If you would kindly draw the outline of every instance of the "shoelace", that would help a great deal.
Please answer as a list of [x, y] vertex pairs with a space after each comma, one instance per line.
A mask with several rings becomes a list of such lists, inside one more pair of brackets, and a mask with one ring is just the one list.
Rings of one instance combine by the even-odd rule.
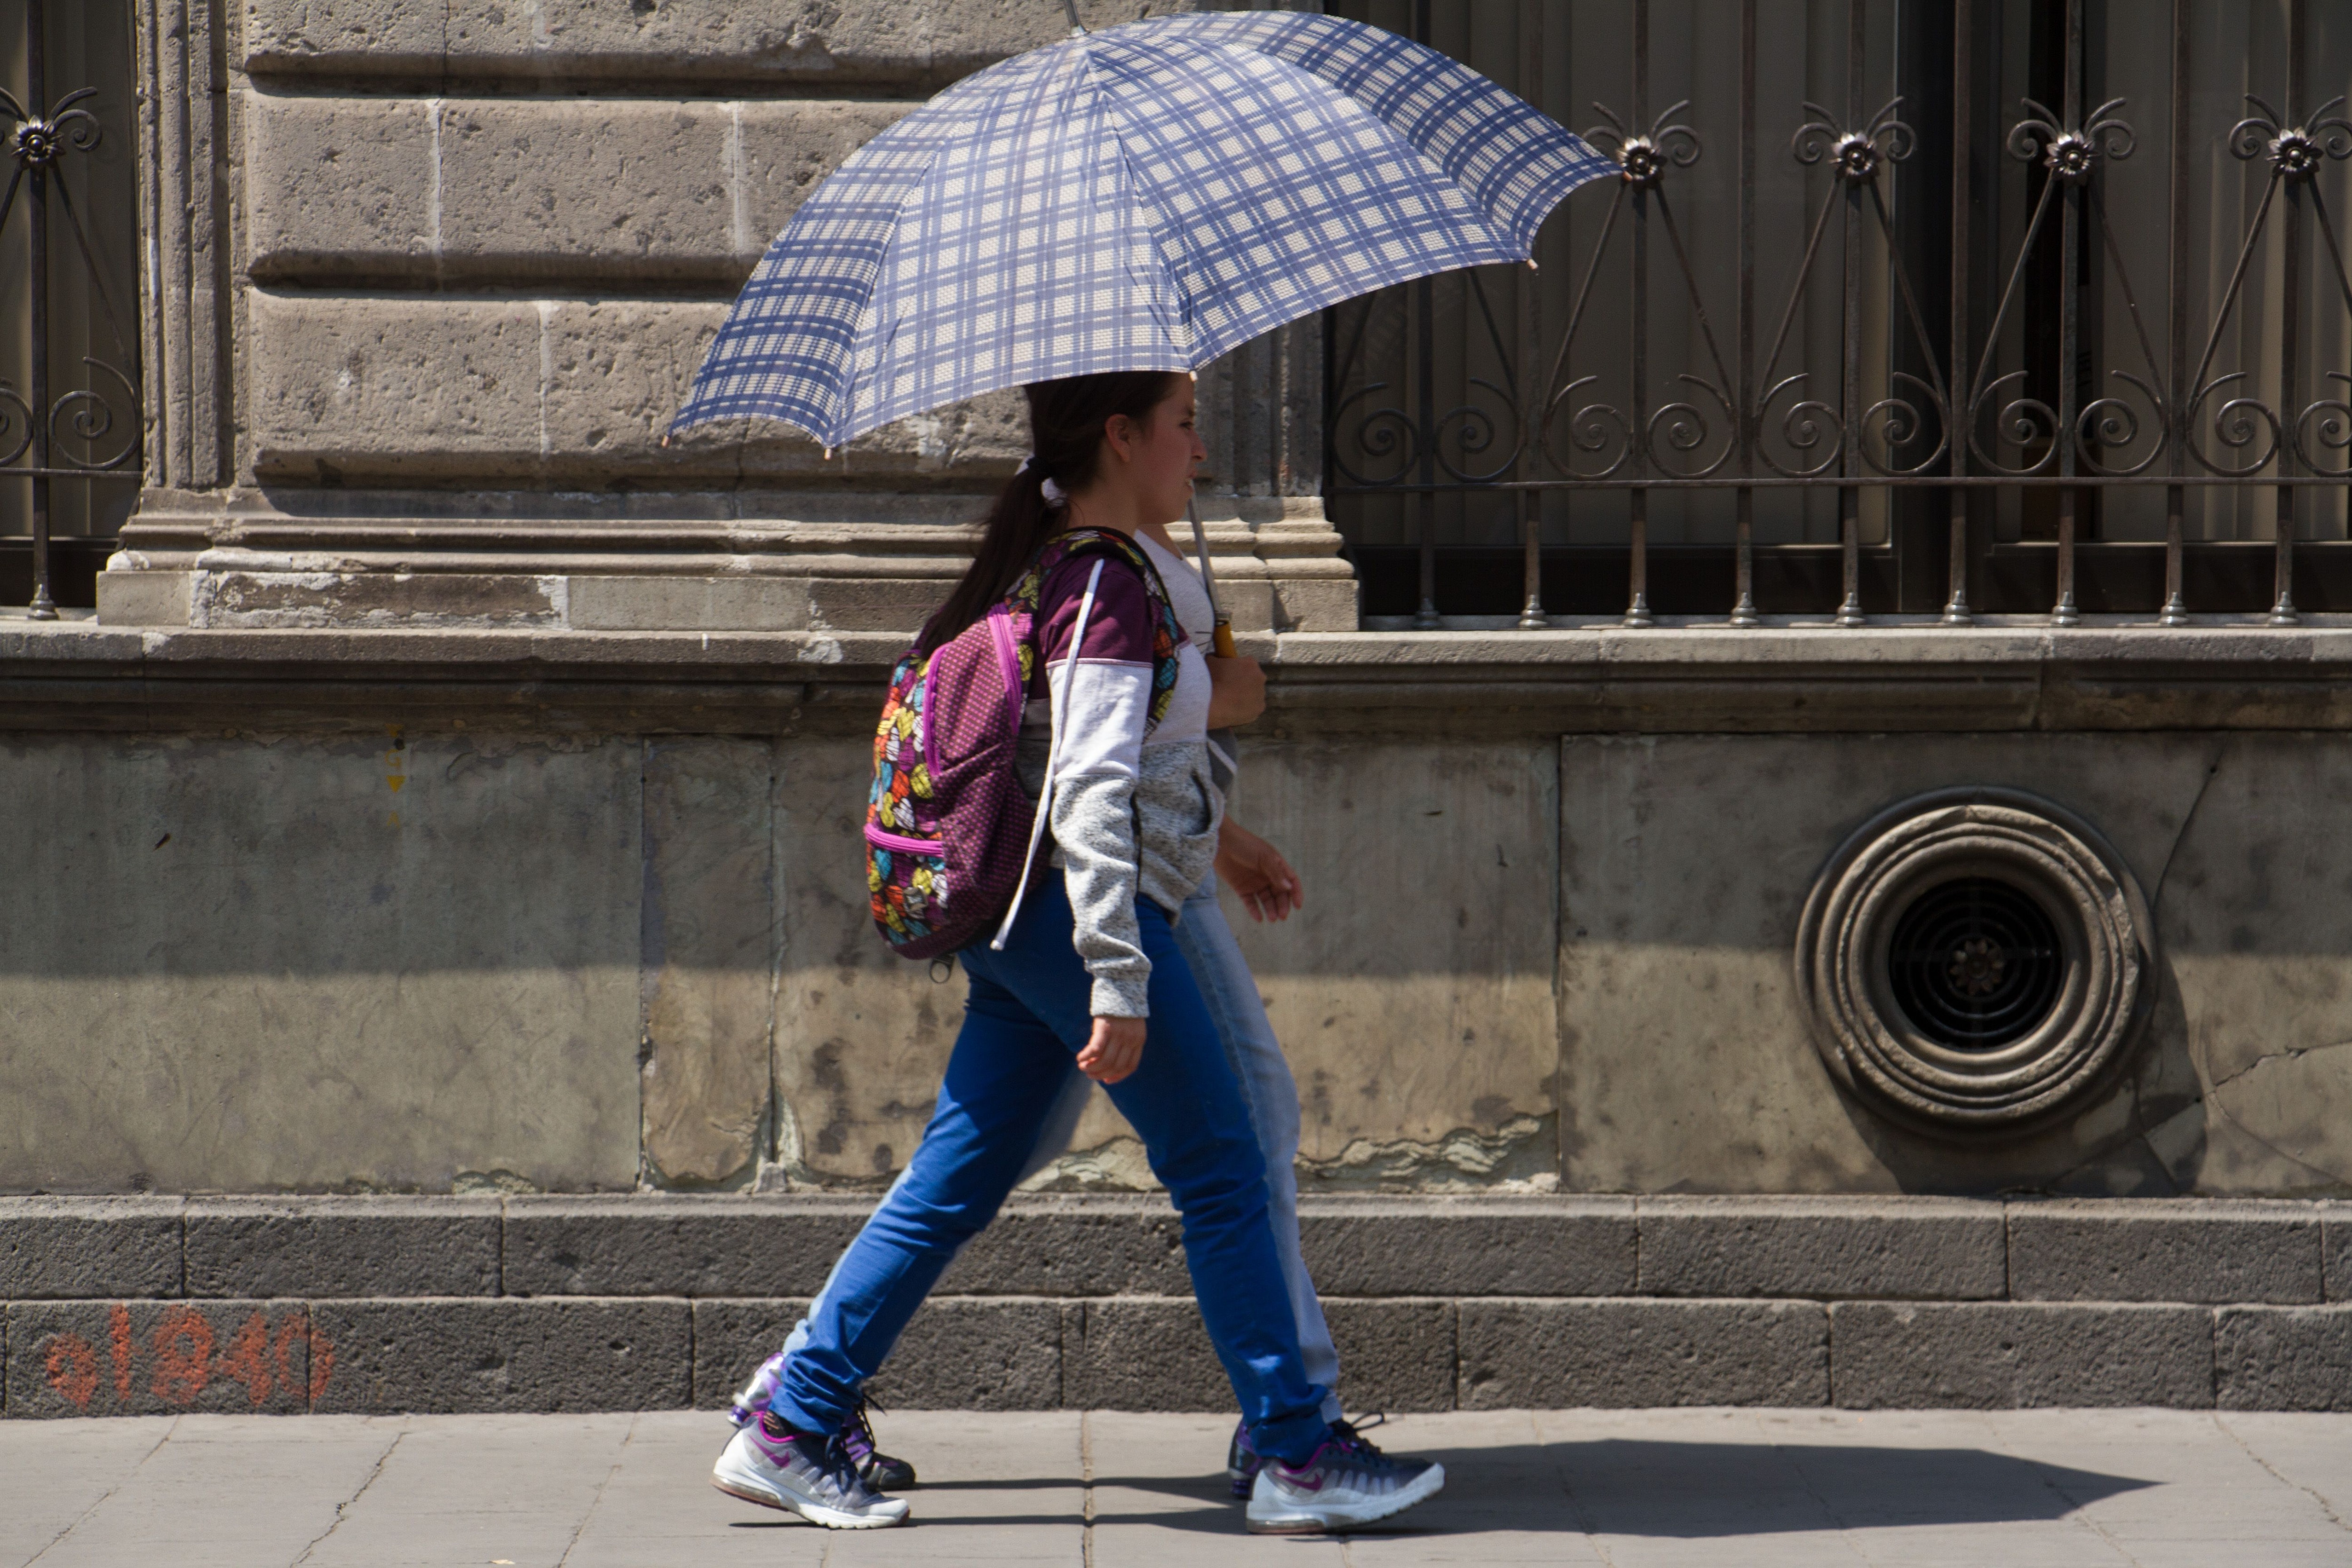
[[852, 1411], [841, 1435], [845, 1446], [859, 1462], [877, 1450], [877, 1444], [871, 1424], [869, 1409], [877, 1410], [883, 1408], [862, 1393], [857, 1405]]
[[1344, 1418], [1333, 1423], [1331, 1441], [1343, 1450], [1368, 1459], [1377, 1460], [1385, 1457], [1379, 1446], [1362, 1435], [1366, 1429], [1386, 1424], [1385, 1412], [1375, 1412], [1354, 1421]]

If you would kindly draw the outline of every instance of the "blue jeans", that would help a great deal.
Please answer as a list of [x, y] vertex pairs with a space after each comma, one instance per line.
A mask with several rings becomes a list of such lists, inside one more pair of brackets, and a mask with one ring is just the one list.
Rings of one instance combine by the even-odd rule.
[[[993, 1216], [1036, 1147], [1090, 1027], [1090, 981], [1071, 946], [1073, 918], [1060, 878], [1047, 874], [1036, 883], [1002, 952], [978, 942], [960, 954], [971, 979], [967, 1012], [930, 1121], [907, 1169], [840, 1261], [809, 1316], [806, 1339], [787, 1362], [770, 1407], [800, 1430], [837, 1431], [946, 1266]], [[1163, 913], [1144, 900], [1137, 906], [1143, 946], [1152, 962], [1150, 1027], [1139, 1068], [1108, 1092], [1143, 1142], [1151, 1168], [1181, 1215], [1187, 1260], [1204, 1323], [1260, 1453], [1302, 1462], [1324, 1439], [1327, 1390], [1308, 1377], [1269, 1208], [1267, 1173], [1249, 1110], [1220, 1037]]]
[[[1338, 1386], [1339, 1357], [1301, 1252], [1295, 1165], [1300, 1136], [1300, 1114], [1296, 1085], [1261, 1001], [1255, 980], [1217, 897], [1213, 877], [1185, 903], [1173, 934], [1213, 1018], [1245, 1100], [1267, 1173], [1270, 1220], [1294, 1313], [1307, 1376], [1331, 1391]], [[1028, 1161], [1016, 1176], [1016, 1187], [1068, 1150], [1095, 1086], [1072, 1065]], [[807, 1342], [809, 1320], [801, 1320], [780, 1353], [796, 1354]], [[1322, 1413], [1335, 1422], [1343, 1412], [1337, 1392], [1328, 1393]]]

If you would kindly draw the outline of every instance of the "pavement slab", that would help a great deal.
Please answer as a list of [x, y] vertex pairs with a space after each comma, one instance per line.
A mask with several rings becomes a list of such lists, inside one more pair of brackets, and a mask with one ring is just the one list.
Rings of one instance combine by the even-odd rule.
[[1221, 1471], [1231, 1421], [1209, 1415], [893, 1412], [880, 1417], [885, 1446], [919, 1468], [910, 1529], [827, 1533], [714, 1491], [708, 1468], [730, 1429], [713, 1413], [379, 1416], [200, 1415], [0, 1423], [0, 1568], [73, 1568], [157, 1560], [192, 1568], [483, 1568], [877, 1567], [1010, 1563], [1093, 1568], [1211, 1563], [1216, 1568], [1415, 1568], [1421, 1564], [1918, 1568], [2294, 1568], [2352, 1565], [2352, 1415], [2158, 1410], [1882, 1411], [1684, 1408], [1458, 1412], [1397, 1417], [1373, 1433], [1391, 1451], [1428, 1454], [1447, 1465], [1447, 1489], [1387, 1529], [1332, 1541], [1249, 1537]]

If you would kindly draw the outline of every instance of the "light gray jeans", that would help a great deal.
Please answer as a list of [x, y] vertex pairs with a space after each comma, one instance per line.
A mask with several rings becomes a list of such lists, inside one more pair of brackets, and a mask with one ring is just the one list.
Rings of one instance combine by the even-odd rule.
[[[1214, 875], [1185, 903], [1174, 936], [1213, 1019], [1245, 1100], [1267, 1168], [1270, 1222], [1291, 1300], [1307, 1378], [1328, 1390], [1338, 1388], [1338, 1355], [1300, 1249], [1295, 1163], [1300, 1139], [1300, 1110], [1296, 1084], [1265, 1012], [1253, 975], [1218, 900]], [[1026, 1181], [1066, 1151], [1095, 1086], [1074, 1065], [1020, 1179]], [[810, 1329], [804, 1317], [744, 1394], [761, 1399], [781, 1361], [804, 1343]], [[1335, 1392], [1326, 1402], [1325, 1418], [1338, 1421], [1343, 1408]]]

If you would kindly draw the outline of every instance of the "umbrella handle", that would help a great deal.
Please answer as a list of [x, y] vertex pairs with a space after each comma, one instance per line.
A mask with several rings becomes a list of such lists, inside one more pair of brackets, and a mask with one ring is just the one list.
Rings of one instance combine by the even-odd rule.
[[1230, 658], [1237, 657], [1237, 648], [1229, 619], [1221, 616], [1215, 622], [1213, 637], [1213, 646], [1215, 655], [1220, 658]]

